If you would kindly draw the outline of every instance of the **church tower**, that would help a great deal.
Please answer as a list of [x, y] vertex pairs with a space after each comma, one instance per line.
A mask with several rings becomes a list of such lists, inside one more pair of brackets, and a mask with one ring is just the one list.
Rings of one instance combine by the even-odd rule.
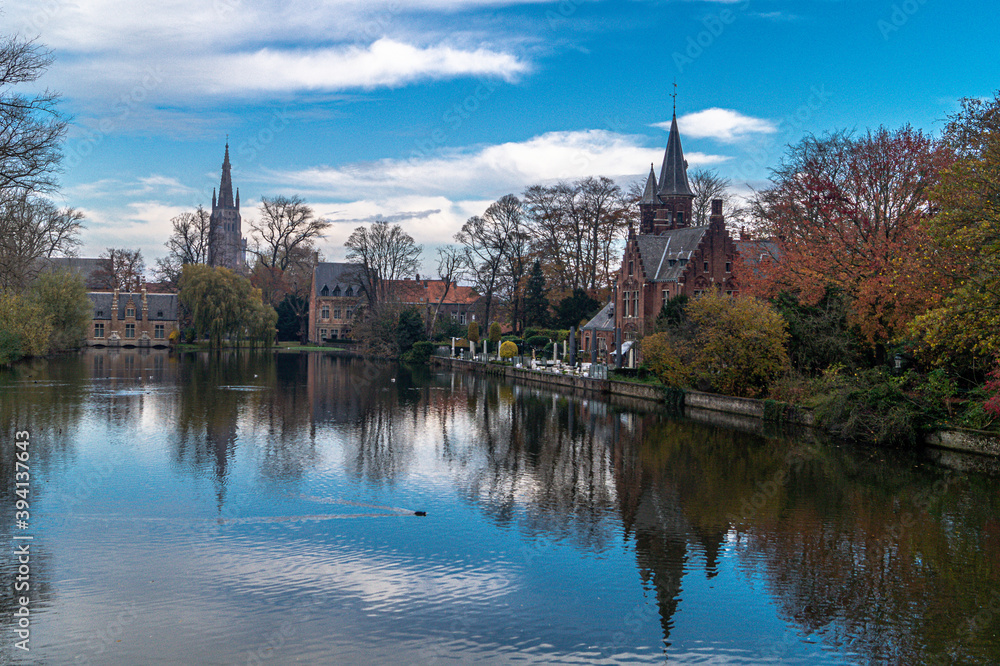
[[658, 181], [651, 165], [643, 197], [639, 203], [641, 220], [639, 233], [657, 235], [667, 230], [687, 227], [691, 225], [694, 194], [690, 187], [687, 176], [687, 163], [683, 155], [675, 108], [663, 162]]
[[212, 266], [222, 266], [241, 273], [246, 271], [246, 241], [242, 236], [242, 223], [239, 209], [240, 205], [239, 192], [237, 188], [234, 198], [232, 182], [228, 140], [226, 144], [220, 186], [217, 197], [213, 189], [212, 209], [210, 219], [210, 237], [208, 263]]

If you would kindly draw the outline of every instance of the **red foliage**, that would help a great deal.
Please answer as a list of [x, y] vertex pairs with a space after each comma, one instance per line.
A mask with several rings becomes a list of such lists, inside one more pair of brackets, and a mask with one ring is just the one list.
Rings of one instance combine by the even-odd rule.
[[939, 171], [951, 161], [950, 153], [929, 137], [907, 126], [894, 132], [883, 128], [856, 138], [843, 133], [807, 138], [792, 148], [780, 167], [772, 173], [773, 185], [759, 193], [753, 203], [755, 214], [780, 250], [776, 260], [759, 264], [756, 270], [742, 276], [746, 291], [768, 297], [785, 290], [797, 293], [804, 304], [816, 304], [830, 288], [840, 289], [852, 299], [851, 319], [869, 343], [885, 342], [943, 296], [947, 284], [939, 270], [943, 258], [933, 246], [923, 223], [933, 213], [928, 197]]
[[990, 378], [983, 387], [986, 391], [994, 394], [984, 404], [984, 408], [987, 412], [996, 417], [1000, 417], [1000, 357], [996, 362], [996, 366], [989, 376]]

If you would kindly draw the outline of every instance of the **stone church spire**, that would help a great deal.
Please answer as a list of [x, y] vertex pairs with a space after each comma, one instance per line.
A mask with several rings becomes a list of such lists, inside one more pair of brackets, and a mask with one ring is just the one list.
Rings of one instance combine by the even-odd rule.
[[218, 205], [221, 208], [234, 208], [234, 202], [228, 141], [226, 142], [224, 161], [222, 167], [222, 171], [221, 182], [219, 190]]

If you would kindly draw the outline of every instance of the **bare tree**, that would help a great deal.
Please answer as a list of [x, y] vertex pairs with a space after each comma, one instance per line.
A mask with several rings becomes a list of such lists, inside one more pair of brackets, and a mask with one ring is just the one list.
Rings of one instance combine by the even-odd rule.
[[469, 218], [455, 237], [456, 241], [464, 247], [466, 262], [477, 285], [485, 300], [484, 325], [489, 325], [495, 296], [500, 289], [505, 275], [506, 263], [511, 255], [512, 245], [520, 228], [522, 212], [522, 207], [518, 198], [512, 195], [506, 195], [489, 206], [483, 215]]
[[145, 264], [139, 249], [132, 250], [125, 248], [107, 248], [100, 256], [99, 266], [92, 274], [93, 279], [99, 282], [104, 289], [117, 289], [124, 292], [135, 292], [139, 290], [144, 281]]
[[178, 284], [183, 264], [204, 264], [208, 262], [210, 231], [210, 214], [200, 205], [194, 213], [186, 212], [171, 219], [173, 231], [165, 245], [168, 251], [167, 257], [157, 259], [156, 278], [173, 286]]
[[59, 209], [48, 200], [33, 196], [25, 189], [0, 189], [0, 289], [23, 290], [32, 282], [41, 268], [41, 259], [59, 256], [73, 256], [80, 242], [78, 237], [82, 226], [83, 214], [72, 208]]
[[305, 204], [299, 196], [288, 197], [277, 196], [272, 198], [263, 197], [260, 209], [261, 216], [259, 221], [249, 222], [253, 237], [252, 252], [264, 266], [285, 271], [294, 259], [296, 249], [311, 249], [315, 241], [321, 237], [330, 224], [328, 220], [315, 218], [312, 208]]
[[397, 224], [391, 225], [385, 220], [376, 220], [368, 227], [357, 227], [344, 244], [349, 250], [347, 261], [357, 264], [357, 277], [372, 309], [391, 299], [391, 295], [389, 285], [405, 276], [414, 274], [418, 269], [421, 246], [416, 245], [412, 237]]
[[466, 256], [462, 250], [455, 246], [445, 246], [438, 249], [438, 276], [444, 283], [444, 287], [428, 326], [428, 336], [433, 335], [442, 305], [451, 289], [460, 280], [465, 278], [467, 274]]
[[40, 78], [52, 61], [51, 53], [35, 44], [33, 40], [24, 40], [17, 37], [0, 39], [0, 189], [21, 188], [31, 191], [49, 191], [55, 188], [54, 174], [61, 158], [59, 147], [66, 131], [66, 123], [55, 109], [59, 96], [49, 91], [28, 95], [13, 92], [10, 88], [20, 84], [31, 83]]
[[695, 194], [695, 198], [692, 203], [693, 225], [698, 226], [704, 226], [709, 224], [711, 213], [711, 202], [715, 199], [723, 199], [723, 213], [727, 220], [734, 223], [743, 219], [746, 213], [739, 198], [731, 192], [731, 183], [730, 179], [720, 176], [715, 169], [698, 169], [688, 173], [689, 183]]

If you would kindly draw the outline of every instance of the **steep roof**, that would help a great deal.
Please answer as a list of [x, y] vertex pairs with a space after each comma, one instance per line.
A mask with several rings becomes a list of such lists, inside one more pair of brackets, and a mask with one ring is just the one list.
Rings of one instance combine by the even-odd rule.
[[699, 226], [669, 230], [657, 235], [637, 235], [636, 240], [648, 282], [676, 282], [684, 272], [687, 264], [709, 230], [709, 226]]
[[222, 173], [218, 199], [218, 208], [234, 208], [234, 201], [228, 140], [225, 149], [224, 161], [222, 167]]
[[324, 287], [328, 288], [328, 295], [332, 295], [338, 286], [343, 296], [350, 287], [354, 296], [361, 296], [359, 280], [357, 278], [358, 265], [344, 262], [319, 262], [314, 270], [315, 296], [323, 296], [322, 292]]
[[687, 179], [687, 163], [684, 159], [675, 111], [673, 116], [669, 138], [660, 174], [658, 195], [662, 197], [679, 195], [694, 196]]
[[613, 301], [607, 304], [599, 311], [597, 315], [584, 325], [581, 330], [588, 331], [613, 331], [615, 322], [614, 313], [614, 304]]
[[[148, 320], [153, 321], [178, 321], [179, 302], [177, 294], [147, 294]], [[109, 292], [89, 292], [88, 296], [93, 304], [93, 319], [100, 320], [108, 320], [112, 319], [113, 293]], [[131, 299], [137, 310], [137, 316], [141, 318], [141, 311], [142, 293], [120, 292], [118, 303], [118, 320], [124, 320], [128, 303]]]
[[639, 202], [643, 204], [654, 204], [659, 202], [656, 192], [657, 192], [657, 183], [654, 170], [652, 163], [644, 190], [642, 199]]

